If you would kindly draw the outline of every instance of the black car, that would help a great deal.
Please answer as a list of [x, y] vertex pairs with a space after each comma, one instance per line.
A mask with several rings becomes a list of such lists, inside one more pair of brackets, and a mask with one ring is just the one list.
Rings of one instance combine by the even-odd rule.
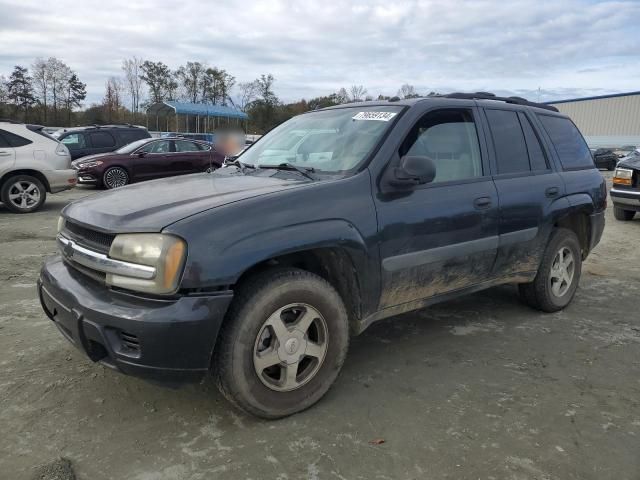
[[614, 215], [617, 220], [626, 221], [632, 220], [637, 212], [640, 212], [640, 155], [629, 155], [619, 162], [614, 174], [613, 181], [613, 185], [610, 194], [614, 207]]
[[606, 169], [610, 171], [614, 170], [620, 158], [614, 153], [612, 149], [603, 148], [599, 148], [592, 151], [592, 153], [596, 167]]
[[605, 184], [576, 125], [551, 106], [482, 94], [452, 94], [419, 99], [349, 104], [302, 114], [273, 129], [232, 163], [215, 171], [138, 184], [80, 199], [64, 208], [59, 225], [59, 254], [45, 261], [37, 284], [43, 309], [64, 336], [93, 360], [124, 373], [163, 380], [200, 379], [211, 371], [224, 395], [246, 411], [270, 419], [301, 411], [319, 400], [335, 380], [346, 357], [349, 339], [377, 321], [496, 285], [517, 284], [523, 302], [544, 312], [556, 312], [570, 303], [578, 287], [582, 262], [602, 238], [607, 193]]
[[61, 132], [56, 132], [57, 139], [65, 145], [69, 150], [73, 160], [89, 155], [112, 152], [135, 141], [152, 137], [146, 128], [130, 125], [109, 125], [97, 126], [77, 127], [65, 129]]

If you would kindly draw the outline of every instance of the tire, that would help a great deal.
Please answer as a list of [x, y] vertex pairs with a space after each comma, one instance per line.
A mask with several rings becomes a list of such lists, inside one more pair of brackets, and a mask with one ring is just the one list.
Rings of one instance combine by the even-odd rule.
[[124, 168], [120, 167], [110, 167], [104, 172], [102, 180], [103, 186], [108, 189], [118, 188], [127, 185], [129, 182], [129, 176], [127, 172]]
[[[561, 228], [554, 231], [544, 253], [543, 259], [533, 282], [518, 285], [520, 297], [525, 303], [533, 308], [549, 313], [558, 311], [564, 308], [572, 301], [578, 286], [580, 278], [582, 261], [580, 244], [576, 235], [572, 230]], [[566, 254], [570, 253], [573, 266], [564, 270], [556, 268], [560, 253], [563, 252], [564, 261], [568, 263], [570, 257]]]
[[614, 206], [614, 218], [620, 221], [629, 221], [633, 220], [634, 217], [636, 212], [631, 210], [626, 210], [616, 206]]
[[[328, 390], [338, 376], [348, 350], [349, 334], [347, 313], [340, 295], [328, 282], [313, 273], [296, 269], [281, 269], [264, 272], [250, 279], [240, 287], [220, 332], [214, 354], [213, 375], [222, 394], [233, 404], [251, 414], [268, 419], [280, 418], [302, 411], [316, 403]], [[297, 329], [290, 327], [304, 323], [305, 318], [313, 318], [308, 329], [302, 325]], [[288, 372], [297, 372], [297, 377], [289, 376]]]
[[0, 190], [0, 199], [9, 210], [15, 213], [30, 213], [39, 209], [44, 203], [46, 199], [46, 189], [42, 182], [37, 178], [29, 175], [17, 175], [6, 179]]

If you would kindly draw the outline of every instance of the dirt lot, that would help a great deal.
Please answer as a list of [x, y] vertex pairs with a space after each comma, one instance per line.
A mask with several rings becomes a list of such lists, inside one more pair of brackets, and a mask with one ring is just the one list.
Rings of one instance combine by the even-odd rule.
[[69, 458], [79, 480], [281, 479], [640, 479], [640, 218], [628, 223], [614, 221], [610, 208], [603, 241], [585, 264], [581, 285], [573, 304], [563, 312], [546, 316], [519, 304], [514, 287], [501, 287], [377, 324], [354, 340], [341, 377], [325, 399], [309, 411], [278, 422], [260, 421], [231, 409], [210, 383], [172, 390], [120, 375], [91, 362], [64, 340], [40, 309], [34, 285], [42, 259], [53, 252], [57, 212], [70, 200], [93, 192], [81, 189], [51, 197], [44, 211], [26, 216], [12, 215], [0, 207], [0, 479], [55, 478], [70, 478], [68, 463], [51, 463], [62, 457]]

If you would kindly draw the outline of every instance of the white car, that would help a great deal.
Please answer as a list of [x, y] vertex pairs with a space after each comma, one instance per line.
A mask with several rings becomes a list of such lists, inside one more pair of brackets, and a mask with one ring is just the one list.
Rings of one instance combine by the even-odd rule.
[[72, 188], [77, 184], [77, 175], [75, 170], [71, 168], [71, 157], [67, 147], [44, 132], [42, 126], [20, 124], [14, 122], [0, 121], [0, 201], [11, 211], [17, 213], [30, 213], [41, 207], [45, 201], [47, 192], [55, 193]]

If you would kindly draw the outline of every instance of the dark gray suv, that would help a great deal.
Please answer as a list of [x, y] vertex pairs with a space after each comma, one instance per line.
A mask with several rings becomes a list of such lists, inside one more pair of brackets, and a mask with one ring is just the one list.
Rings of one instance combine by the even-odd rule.
[[76, 127], [63, 130], [57, 137], [69, 150], [73, 160], [89, 155], [111, 152], [140, 139], [151, 138], [151, 136], [145, 127], [126, 125], [107, 125], [101, 126], [97, 125], [84, 127]]

